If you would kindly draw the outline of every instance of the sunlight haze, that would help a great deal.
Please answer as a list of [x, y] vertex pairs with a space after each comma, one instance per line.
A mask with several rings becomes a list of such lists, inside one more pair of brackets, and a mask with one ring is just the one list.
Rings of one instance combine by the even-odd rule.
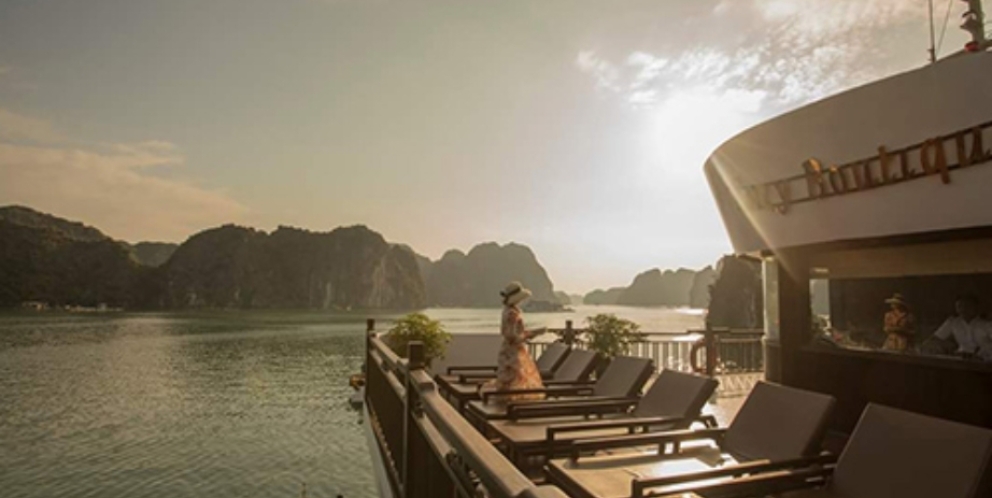
[[[701, 169], [713, 148], [748, 126], [839, 90], [926, 64], [928, 39], [926, 2], [834, 0], [727, 0], [482, 2], [305, 0], [162, 0], [0, 2], [0, 205], [20, 204], [90, 224], [123, 241], [181, 241], [201, 230], [230, 222], [270, 230], [282, 224], [323, 231], [360, 223], [435, 260], [453, 247], [464, 251], [484, 241], [524, 243], [533, 249], [558, 289], [576, 292], [628, 284], [636, 274], [651, 268], [704, 267], [731, 249]], [[952, 26], [941, 44], [943, 56], [961, 46], [966, 35]]]

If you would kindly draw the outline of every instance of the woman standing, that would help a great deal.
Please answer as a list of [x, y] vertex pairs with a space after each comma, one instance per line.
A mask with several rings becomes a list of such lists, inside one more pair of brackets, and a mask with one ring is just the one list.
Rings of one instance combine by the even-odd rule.
[[[527, 350], [525, 341], [546, 332], [545, 328], [529, 331], [524, 328], [522, 312], [519, 306], [522, 302], [531, 296], [531, 291], [525, 288], [518, 282], [512, 282], [500, 293], [504, 305], [501, 322], [501, 334], [503, 339], [498, 356], [496, 378], [486, 386], [501, 390], [539, 389], [544, 387], [539, 370]], [[542, 399], [544, 394], [528, 393], [530, 394], [503, 395], [493, 398], [499, 402], [527, 399]]]
[[887, 335], [882, 349], [893, 351], [905, 351], [909, 349], [911, 341], [915, 332], [915, 321], [913, 315], [910, 313], [909, 306], [901, 294], [896, 293], [885, 302], [890, 305], [890, 310], [885, 314], [884, 321], [884, 331]]

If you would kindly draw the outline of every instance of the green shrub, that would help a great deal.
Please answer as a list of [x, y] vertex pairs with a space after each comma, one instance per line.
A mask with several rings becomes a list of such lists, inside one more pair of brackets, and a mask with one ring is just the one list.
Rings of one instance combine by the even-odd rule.
[[611, 359], [629, 352], [631, 344], [644, 341], [646, 336], [640, 332], [640, 326], [628, 320], [619, 318], [613, 314], [600, 314], [586, 319], [588, 325], [585, 334], [588, 349], [597, 352], [602, 358]]
[[421, 313], [412, 313], [398, 320], [394, 326], [385, 334], [384, 340], [396, 354], [402, 357], [406, 357], [409, 342], [420, 341], [424, 344], [425, 362], [429, 366], [434, 359], [444, 357], [446, 348], [451, 339], [451, 335], [445, 330], [439, 321], [433, 320]]

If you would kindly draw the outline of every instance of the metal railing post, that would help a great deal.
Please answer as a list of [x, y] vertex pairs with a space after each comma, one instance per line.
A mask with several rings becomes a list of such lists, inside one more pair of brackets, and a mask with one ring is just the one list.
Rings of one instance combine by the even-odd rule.
[[563, 336], [563, 342], [570, 348], [572, 347], [575, 341], [575, 333], [572, 320], [566, 320], [565, 325], [565, 330]]
[[706, 362], [705, 363], [705, 375], [712, 378], [715, 372], [718, 355], [716, 340], [716, 332], [709, 327], [708, 326], [704, 332], [704, 346]]

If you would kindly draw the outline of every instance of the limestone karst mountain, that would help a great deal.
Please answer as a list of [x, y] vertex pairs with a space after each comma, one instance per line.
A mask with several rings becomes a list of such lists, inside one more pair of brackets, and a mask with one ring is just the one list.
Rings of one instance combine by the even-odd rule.
[[227, 225], [198, 233], [179, 246], [165, 243], [140, 243], [133, 246], [111, 238], [95, 228], [19, 206], [0, 208], [0, 306], [17, 306], [25, 302], [39, 302], [57, 306], [72, 305], [167, 309], [194, 307], [229, 308], [408, 309], [426, 306], [426, 291], [417, 260], [411, 252], [389, 243], [379, 234], [363, 226], [341, 228], [328, 232], [312, 232], [283, 226], [270, 234], [250, 228]]
[[512, 243], [501, 245], [494, 243], [484, 243], [474, 247], [466, 254], [456, 250], [450, 250], [437, 261], [432, 263], [424, 269], [428, 300], [431, 306], [456, 307], [496, 307], [500, 305], [499, 291], [510, 281], [517, 280], [533, 291], [533, 301], [557, 302], [553, 284], [531, 249], [523, 245]]
[[17, 306], [25, 302], [36, 302], [58, 305], [66, 304], [92, 306], [103, 304], [114, 306], [133, 305], [141, 297], [133, 289], [143, 278], [142, 269], [134, 259], [129, 246], [125, 243], [113, 240], [94, 228], [18, 206], [0, 208], [0, 306], [7, 307]]
[[166, 305], [170, 307], [302, 308], [319, 309], [403, 309], [423, 307], [426, 303], [426, 293], [417, 263], [410, 251], [388, 243], [381, 235], [363, 226], [339, 228], [329, 232], [314, 232], [282, 226], [270, 234], [245, 227], [227, 225], [199, 233], [182, 244], [163, 268]]
[[135, 258], [142, 265], [150, 267], [157, 267], [166, 263], [178, 247], [178, 244], [162, 242], [139, 242], [132, 246]]
[[658, 306], [708, 308], [710, 288], [716, 277], [716, 272], [708, 266], [699, 271], [682, 268], [671, 270], [652, 269], [637, 275], [629, 286], [592, 291], [583, 298], [583, 303], [592, 305]]

